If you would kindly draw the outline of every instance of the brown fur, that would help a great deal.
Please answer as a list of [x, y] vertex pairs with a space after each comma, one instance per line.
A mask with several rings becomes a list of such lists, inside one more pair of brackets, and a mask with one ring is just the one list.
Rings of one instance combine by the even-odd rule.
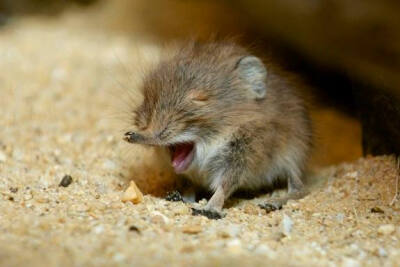
[[[289, 194], [287, 198], [275, 200], [267, 204], [279, 209], [289, 198], [297, 198], [302, 196], [303, 189], [302, 176], [308, 157], [312, 139], [310, 123], [305, 105], [291, 82], [272, 65], [267, 63], [263, 67], [261, 62], [246, 50], [230, 42], [219, 42], [201, 43], [191, 42], [178, 49], [166, 59], [162, 61], [145, 77], [142, 88], [144, 97], [143, 103], [133, 111], [132, 126], [136, 138], [131, 142], [153, 145], [167, 146], [184, 142], [194, 142], [196, 151], [193, 162], [185, 173], [193, 182], [215, 192], [205, 209], [220, 211], [225, 200], [238, 189], [255, 190], [274, 185], [278, 179], [288, 181]], [[266, 88], [264, 96], [262, 89]]]

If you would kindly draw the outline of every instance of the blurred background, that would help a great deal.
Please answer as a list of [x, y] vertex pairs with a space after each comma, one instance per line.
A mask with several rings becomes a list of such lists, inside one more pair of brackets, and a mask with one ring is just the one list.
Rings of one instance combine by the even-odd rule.
[[60, 27], [68, 27], [72, 25], [93, 31], [99, 31], [122, 35], [152, 43], [161, 44], [193, 37], [205, 40], [211, 36], [236, 38], [239, 42], [253, 49], [258, 55], [272, 58], [285, 69], [291, 71], [302, 80], [306, 92], [312, 103], [312, 111], [317, 139], [313, 162], [321, 166], [354, 160], [365, 154], [375, 154], [398, 153], [400, 149], [400, 108], [398, 100], [400, 93], [400, 2], [395, 0], [302, 0], [155, 0], [151, 1], [137, 0], [0, 0], [0, 25], [4, 29], [24, 18], [53, 22], [63, 18], [64, 22]]

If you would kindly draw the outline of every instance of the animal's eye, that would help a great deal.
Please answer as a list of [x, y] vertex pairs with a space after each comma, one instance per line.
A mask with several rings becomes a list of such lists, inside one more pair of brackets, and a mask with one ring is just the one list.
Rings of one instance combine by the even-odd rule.
[[188, 98], [192, 101], [199, 104], [204, 104], [209, 98], [208, 94], [205, 92], [200, 90], [197, 90], [190, 92]]

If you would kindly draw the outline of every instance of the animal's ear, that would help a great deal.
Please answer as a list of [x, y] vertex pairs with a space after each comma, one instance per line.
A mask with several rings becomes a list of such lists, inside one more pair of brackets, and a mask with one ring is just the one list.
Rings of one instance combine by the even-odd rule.
[[266, 83], [267, 71], [264, 66], [261, 60], [254, 56], [244, 56], [237, 62], [236, 69], [240, 78], [246, 83], [251, 94], [256, 99], [262, 99], [265, 97], [267, 88], [266, 87]]

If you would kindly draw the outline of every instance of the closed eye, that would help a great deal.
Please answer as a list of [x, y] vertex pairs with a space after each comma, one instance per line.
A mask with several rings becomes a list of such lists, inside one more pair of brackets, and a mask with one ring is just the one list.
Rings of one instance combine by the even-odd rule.
[[168, 123], [167, 126], [161, 131], [157, 134], [157, 137], [160, 138], [165, 138], [168, 134], [168, 130], [167, 132], [169, 125]]

